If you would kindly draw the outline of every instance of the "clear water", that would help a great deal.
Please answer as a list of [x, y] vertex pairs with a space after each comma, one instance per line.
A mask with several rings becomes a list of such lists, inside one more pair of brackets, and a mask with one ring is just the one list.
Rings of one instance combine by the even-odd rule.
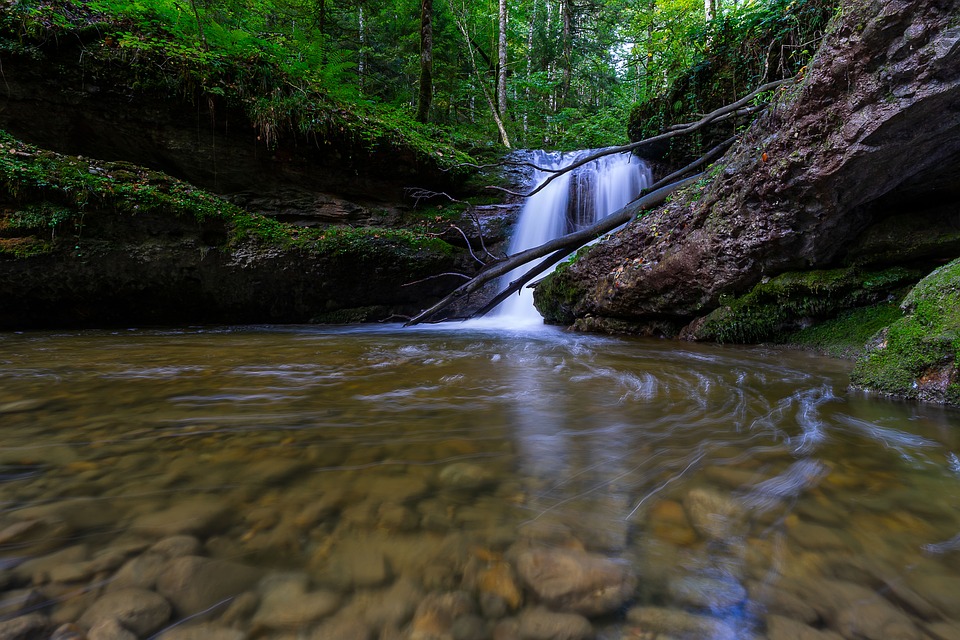
[[[653, 183], [651, 171], [646, 162], [630, 153], [621, 153], [606, 156], [553, 179], [546, 187], [526, 200], [512, 237], [508, 252], [512, 255], [537, 246], [568, 233], [588, 227], [630, 203], [646, 187]], [[498, 306], [494, 313], [504, 323], [514, 326], [529, 326], [543, 321], [534, 307], [532, 289], [525, 288]], [[540, 151], [527, 152], [526, 161], [545, 170], [531, 172], [530, 188], [541, 184], [557, 170], [595, 153], [597, 149], [565, 153]], [[503, 289], [535, 265], [530, 265], [516, 269], [502, 278]]]
[[[174, 608], [134, 635], [183, 634], [202, 620], [204, 637], [313, 638], [530, 638], [543, 610], [578, 611], [571, 599], [550, 599], [548, 585], [522, 569], [523, 555], [533, 549], [624, 566], [635, 578], [612, 608], [584, 614], [595, 638], [795, 638], [790, 623], [831, 630], [848, 638], [954, 638], [960, 626], [960, 414], [882, 400], [847, 391], [846, 363], [797, 352], [583, 336], [546, 328], [533, 332], [460, 328], [439, 330], [279, 327], [0, 334], [0, 616], [18, 625], [28, 611], [46, 638], [58, 624], [92, 625], [117, 587], [158, 594]], [[552, 620], [544, 637], [579, 637], [565, 618]]]

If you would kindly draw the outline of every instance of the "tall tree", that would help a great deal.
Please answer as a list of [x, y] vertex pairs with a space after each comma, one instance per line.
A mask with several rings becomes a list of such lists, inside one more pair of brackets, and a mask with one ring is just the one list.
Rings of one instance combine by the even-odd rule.
[[499, 30], [498, 37], [498, 57], [497, 80], [497, 101], [498, 111], [501, 118], [505, 118], [507, 110], [507, 35], [508, 17], [507, 0], [499, 0], [498, 23]]
[[418, 98], [416, 119], [420, 122], [424, 123], [428, 122], [433, 90], [433, 0], [421, 0], [420, 5], [420, 72]]

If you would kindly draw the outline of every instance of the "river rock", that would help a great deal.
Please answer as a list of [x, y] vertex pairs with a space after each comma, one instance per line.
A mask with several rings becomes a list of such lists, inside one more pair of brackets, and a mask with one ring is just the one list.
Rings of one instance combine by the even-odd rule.
[[13, 570], [14, 576], [21, 582], [33, 581], [37, 583], [47, 582], [49, 572], [57, 567], [86, 561], [89, 556], [88, 548], [84, 545], [75, 545], [52, 553], [28, 560], [16, 566]]
[[145, 553], [126, 562], [116, 573], [111, 581], [107, 586], [107, 590], [118, 590], [132, 587], [146, 589], [153, 589], [160, 575], [166, 567], [168, 562], [167, 558], [155, 553]]
[[800, 522], [788, 528], [788, 535], [792, 543], [804, 549], [812, 551], [826, 551], [850, 548], [853, 544], [853, 540], [846, 537], [836, 529], [822, 525]]
[[22, 612], [28, 611], [45, 600], [44, 596], [40, 592], [33, 588], [11, 590], [0, 594], [0, 619], [5, 619], [13, 617]]
[[155, 592], [137, 588], [136, 587], [109, 592], [97, 600], [81, 617], [79, 621], [81, 625], [91, 629], [112, 618], [125, 628], [141, 636], [147, 636], [161, 628], [171, 616], [171, 607], [167, 600]]
[[836, 580], [806, 580], [800, 587], [800, 594], [815, 608], [831, 629], [848, 638], [864, 638], [868, 640], [919, 640], [921, 634], [910, 618], [874, 591], [853, 583]]
[[843, 640], [844, 637], [830, 631], [822, 631], [792, 619], [776, 615], [769, 615], [766, 620], [767, 624], [767, 636], [769, 640]]
[[34, 640], [45, 637], [52, 627], [48, 618], [40, 613], [32, 613], [6, 620], [0, 621], [0, 640]]
[[541, 602], [556, 610], [577, 613], [589, 616], [601, 615], [615, 610], [632, 597], [637, 584], [637, 578], [629, 565], [606, 557], [581, 551], [560, 549], [542, 550], [533, 549], [520, 553], [517, 559], [517, 570], [520, 577]]
[[368, 626], [374, 629], [399, 628], [408, 622], [413, 616], [418, 604], [423, 598], [423, 594], [420, 588], [410, 579], [402, 577], [386, 590], [370, 591], [362, 591], [357, 593], [343, 611], [344, 615], [348, 615], [362, 620]]
[[810, 625], [820, 619], [817, 611], [801, 597], [792, 592], [786, 584], [778, 583], [769, 583], [756, 581], [748, 584], [747, 588], [749, 596], [748, 611], [757, 617], [762, 617], [764, 613], [774, 614], [803, 622]]
[[668, 593], [678, 604], [705, 609], [728, 608], [742, 603], [746, 598], [746, 589], [740, 584], [733, 580], [725, 580], [696, 576], [672, 577], [668, 583]]
[[244, 640], [248, 639], [248, 634], [240, 630], [211, 623], [200, 623], [189, 625], [179, 625], [158, 635], [156, 640]]
[[736, 640], [738, 634], [734, 628], [722, 621], [711, 617], [689, 613], [678, 609], [645, 606], [631, 608], [627, 613], [627, 620], [645, 631], [668, 636], [699, 638], [710, 638], [710, 640]]
[[172, 603], [178, 616], [188, 616], [204, 611], [244, 591], [258, 581], [261, 575], [259, 570], [239, 563], [196, 556], [184, 556], [170, 560], [157, 580], [156, 590]]
[[438, 480], [441, 488], [453, 491], [474, 492], [495, 485], [498, 479], [496, 475], [488, 468], [477, 464], [462, 462], [457, 462], [444, 467], [438, 475]]
[[317, 580], [321, 583], [338, 589], [347, 590], [353, 588], [370, 588], [382, 585], [388, 581], [392, 574], [386, 555], [378, 549], [358, 544], [354, 545], [342, 545], [338, 548], [340, 552], [322, 562], [322, 566], [316, 573]]
[[594, 637], [594, 631], [588, 619], [575, 613], [557, 613], [541, 607], [526, 609], [519, 615], [519, 635], [522, 640], [586, 640]]
[[227, 515], [231, 507], [218, 497], [197, 497], [175, 503], [163, 510], [139, 516], [131, 525], [131, 530], [137, 533], [165, 537], [181, 534], [191, 534], [208, 535], [225, 529], [229, 523]]
[[192, 555], [196, 555], [200, 552], [201, 546], [200, 542], [196, 537], [189, 535], [175, 535], [161, 540], [157, 542], [148, 549], [149, 552], [161, 555], [170, 558]]
[[[360, 619], [350, 617], [338, 616], [338, 617], [325, 621], [316, 628], [310, 636], [311, 640], [371, 640], [374, 631]], [[198, 638], [197, 640], [206, 640]]]
[[137, 640], [137, 636], [133, 633], [125, 628], [114, 618], [107, 618], [97, 623], [91, 627], [87, 635], [87, 640]]
[[914, 588], [916, 592], [940, 611], [943, 615], [956, 620], [960, 620], [960, 576], [952, 575], [914, 573], [908, 579], [908, 583]]
[[924, 625], [925, 632], [935, 640], [960, 640], [960, 624], [948, 622], [935, 622]]
[[701, 488], [695, 488], [688, 492], [683, 501], [683, 506], [688, 519], [693, 528], [704, 538], [712, 540], [725, 540], [742, 535], [745, 531], [745, 511], [741, 504], [734, 498], [711, 489]]
[[65, 623], [56, 628], [48, 640], [87, 640], [86, 634], [78, 625], [71, 623]]
[[260, 605], [252, 620], [253, 628], [276, 630], [288, 629], [293, 630], [305, 628], [335, 612], [340, 604], [340, 595], [331, 591], [308, 592], [306, 574], [290, 574], [272, 577], [263, 588], [263, 593]]
[[426, 596], [417, 608], [411, 625], [410, 640], [447, 640], [452, 637], [452, 629], [456, 620], [462, 616], [474, 613], [475, 608], [469, 596], [463, 592], [449, 592], [447, 593], [431, 593]]

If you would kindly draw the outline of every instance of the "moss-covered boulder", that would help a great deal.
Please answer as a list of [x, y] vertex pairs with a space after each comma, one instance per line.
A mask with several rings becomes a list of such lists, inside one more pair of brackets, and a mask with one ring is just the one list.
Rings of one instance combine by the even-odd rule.
[[960, 304], [960, 258], [936, 270], [917, 284], [904, 300], [901, 307], [905, 315], [875, 336], [863, 357], [859, 359], [851, 375], [851, 382], [856, 386], [894, 396], [950, 404], [960, 407]]
[[837, 315], [841, 311], [882, 302], [897, 289], [917, 281], [921, 273], [900, 267], [885, 270], [863, 271], [853, 268], [785, 273], [760, 283], [744, 296], [722, 301], [721, 306], [689, 326], [683, 333], [685, 338], [726, 343], [750, 343], [780, 338], [788, 332]]

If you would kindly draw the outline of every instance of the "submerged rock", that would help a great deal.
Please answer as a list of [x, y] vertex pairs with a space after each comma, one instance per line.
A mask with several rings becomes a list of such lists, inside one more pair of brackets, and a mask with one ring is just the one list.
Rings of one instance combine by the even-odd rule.
[[553, 549], [524, 551], [517, 557], [517, 572], [523, 581], [542, 603], [558, 611], [571, 612], [589, 616], [596, 616], [615, 611], [633, 596], [637, 583], [637, 577], [629, 565], [603, 556], [572, 550]]
[[140, 636], [147, 636], [160, 629], [171, 616], [172, 609], [169, 602], [155, 592], [137, 588], [128, 588], [110, 592], [98, 599], [80, 619], [80, 624], [90, 629], [92, 634], [94, 628], [106, 625], [102, 632], [105, 638], [109, 631], [110, 621], [116, 622], [126, 629]]

